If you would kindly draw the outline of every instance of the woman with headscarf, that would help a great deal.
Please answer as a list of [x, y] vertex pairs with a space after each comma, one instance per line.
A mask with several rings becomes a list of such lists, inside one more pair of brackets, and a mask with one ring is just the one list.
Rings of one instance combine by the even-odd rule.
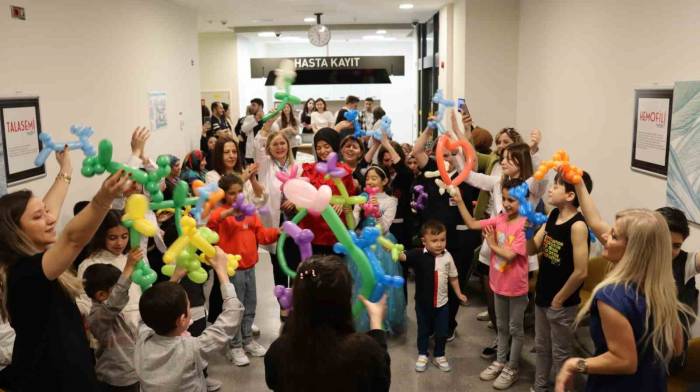
[[193, 181], [198, 180], [204, 182], [206, 181], [207, 161], [204, 153], [200, 150], [194, 150], [186, 155], [183, 161], [180, 174], [180, 178], [185, 181], [190, 185], [191, 185]]

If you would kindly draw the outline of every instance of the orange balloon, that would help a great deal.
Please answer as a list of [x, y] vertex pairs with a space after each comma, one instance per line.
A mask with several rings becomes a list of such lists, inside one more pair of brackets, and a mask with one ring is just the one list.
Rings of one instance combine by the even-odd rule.
[[[476, 162], [476, 157], [472, 144], [465, 140], [454, 140], [447, 135], [443, 135], [439, 138], [435, 153], [438, 169], [443, 182], [447, 185], [459, 186], [469, 175], [473, 169]], [[465, 159], [465, 163], [464, 167], [457, 177], [453, 180], [449, 175], [445, 166], [444, 154], [446, 150], [450, 152], [455, 152], [461, 147]]]

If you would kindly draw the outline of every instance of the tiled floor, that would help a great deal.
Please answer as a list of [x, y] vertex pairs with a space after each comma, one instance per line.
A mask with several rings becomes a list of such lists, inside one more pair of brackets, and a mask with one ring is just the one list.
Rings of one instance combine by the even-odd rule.
[[[458, 337], [447, 345], [447, 355], [453, 371], [445, 374], [432, 365], [425, 373], [418, 374], [413, 370], [417, 353], [415, 346], [416, 332], [415, 314], [411, 298], [407, 307], [408, 327], [407, 335], [389, 340], [389, 352], [391, 356], [392, 385], [390, 390], [403, 392], [420, 391], [493, 391], [491, 383], [479, 381], [479, 374], [489, 363], [478, 356], [484, 346], [491, 343], [495, 336], [494, 331], [487, 328], [486, 323], [477, 321], [475, 315], [484, 308], [478, 305], [483, 303], [478, 292], [469, 297], [474, 305], [461, 308], [458, 317]], [[267, 347], [276, 337], [280, 326], [278, 305], [272, 294], [273, 281], [271, 264], [268, 257], [263, 257], [256, 268], [258, 300], [256, 323], [261, 329], [260, 343]], [[251, 365], [241, 368], [236, 367], [221, 356], [211, 360], [209, 372], [211, 376], [224, 382], [223, 392], [242, 391], [250, 392], [267, 391], [264, 376], [263, 358], [251, 358]], [[526, 338], [521, 361], [521, 378], [509, 391], [529, 391], [534, 375], [534, 355], [529, 352], [533, 348], [532, 329], [526, 331]], [[412, 283], [409, 287], [409, 297], [412, 298]]]

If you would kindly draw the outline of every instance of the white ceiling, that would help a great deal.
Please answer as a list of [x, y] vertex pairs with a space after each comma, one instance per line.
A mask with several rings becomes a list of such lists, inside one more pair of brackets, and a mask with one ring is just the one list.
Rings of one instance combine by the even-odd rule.
[[[355, 0], [349, 1], [335, 0], [182, 0], [170, 0], [196, 10], [198, 14], [198, 26], [200, 32], [221, 31], [230, 31], [229, 27], [254, 27], [288, 25], [310, 25], [316, 22], [304, 22], [304, 18], [313, 17], [315, 12], [323, 12], [322, 24], [368, 24], [424, 22], [451, 0]], [[412, 3], [415, 8], [408, 10], [399, 9], [399, 4]]]

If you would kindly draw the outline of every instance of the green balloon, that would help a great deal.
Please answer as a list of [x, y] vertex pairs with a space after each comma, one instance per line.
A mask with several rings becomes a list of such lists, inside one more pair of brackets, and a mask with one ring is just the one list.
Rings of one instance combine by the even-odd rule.
[[[352, 240], [345, 226], [336, 213], [329, 205], [323, 211], [321, 215], [335, 235], [338, 240], [347, 250], [350, 257], [356, 265], [361, 278], [362, 284], [360, 294], [369, 299], [376, 284], [376, 280], [374, 276], [370, 262], [363, 250], [356, 246]], [[353, 316], [357, 317], [362, 310], [363, 304], [357, 299], [352, 308]]]
[[[280, 267], [284, 273], [292, 279], [296, 278], [297, 275], [295, 271], [291, 270], [288, 265], [286, 259], [284, 252], [284, 244], [288, 237], [285, 231], [281, 231], [277, 243], [277, 256]], [[308, 211], [302, 208], [298, 212], [292, 219], [292, 223], [298, 224], [307, 215]]]

